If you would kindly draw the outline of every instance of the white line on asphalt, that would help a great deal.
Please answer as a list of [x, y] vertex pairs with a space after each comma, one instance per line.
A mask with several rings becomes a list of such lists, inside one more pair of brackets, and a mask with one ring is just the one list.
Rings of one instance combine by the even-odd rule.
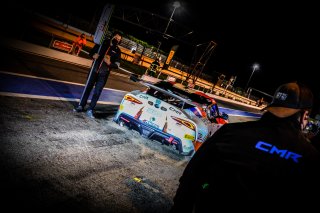
[[[31, 75], [22, 74], [18, 73], [13, 73], [4, 71], [0, 71], [0, 73], [2, 73], [6, 74], [19, 76], [24, 77], [32, 78], [36, 79], [45, 80], [56, 82], [68, 84], [84, 86], [86, 84], [82, 84], [73, 82], [64, 81], [53, 79], [46, 78], [33, 76]], [[104, 90], [109, 90], [123, 92], [127, 92], [129, 91], [120, 90], [109, 88], [104, 88]]]
[[[61, 97], [47, 96], [36, 95], [24, 94], [13, 93], [7, 92], [0, 92], [0, 96], [20, 97], [27, 98], [43, 99], [50, 100], [70, 101], [80, 102], [80, 99], [72, 98], [65, 98]], [[119, 105], [121, 103], [115, 102], [110, 102], [102, 101], [98, 101], [99, 104], [115, 105]], [[87, 102], [90, 103], [90, 101]]]

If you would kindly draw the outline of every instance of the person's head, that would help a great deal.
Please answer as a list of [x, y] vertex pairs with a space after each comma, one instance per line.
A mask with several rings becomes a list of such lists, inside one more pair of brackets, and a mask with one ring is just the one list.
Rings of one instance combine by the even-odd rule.
[[115, 31], [112, 35], [111, 39], [111, 43], [112, 45], [116, 45], [120, 44], [122, 38], [122, 34], [118, 31]]
[[291, 83], [287, 83], [282, 85], [278, 87], [273, 97], [272, 103], [265, 108], [265, 109], [273, 114], [278, 117], [284, 118], [292, 116], [296, 116], [300, 123], [302, 131], [305, 128], [308, 122], [308, 118], [311, 112], [313, 105], [313, 95], [310, 89], [304, 85], [294, 82]]
[[85, 38], [85, 34], [83, 33], [79, 36], [83, 39]]

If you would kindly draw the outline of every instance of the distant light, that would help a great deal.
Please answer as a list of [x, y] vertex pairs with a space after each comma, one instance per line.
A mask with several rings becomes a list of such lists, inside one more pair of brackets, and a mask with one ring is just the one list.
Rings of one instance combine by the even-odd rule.
[[256, 64], [253, 64], [253, 68], [254, 70], [259, 69], [260, 65], [258, 63], [254, 63]]
[[252, 66], [253, 69], [249, 79], [246, 85], [245, 90], [247, 91], [248, 97], [250, 96], [250, 92], [248, 92], [249, 90], [248, 85], [249, 87], [249, 82], [250, 82], [253, 75], [255, 71], [259, 69], [260, 65], [258, 63], [254, 63]]
[[179, 1], [175, 1], [173, 4], [173, 5], [175, 8], [179, 8], [181, 5]]

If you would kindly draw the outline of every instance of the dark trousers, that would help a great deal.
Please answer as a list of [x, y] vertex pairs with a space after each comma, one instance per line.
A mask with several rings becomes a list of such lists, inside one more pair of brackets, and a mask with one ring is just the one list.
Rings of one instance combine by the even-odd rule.
[[95, 107], [103, 89], [107, 81], [110, 71], [108, 67], [104, 61], [98, 71], [93, 70], [91, 75], [88, 76], [87, 84], [83, 93], [82, 99], [80, 101], [79, 105], [83, 107], [87, 104], [87, 101], [90, 94], [94, 86], [94, 91], [92, 97], [88, 110], [93, 110]]

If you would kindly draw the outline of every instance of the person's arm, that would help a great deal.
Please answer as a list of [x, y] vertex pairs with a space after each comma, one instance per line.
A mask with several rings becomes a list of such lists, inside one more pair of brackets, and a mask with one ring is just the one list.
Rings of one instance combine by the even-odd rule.
[[119, 47], [116, 48], [116, 52], [112, 57], [112, 59], [109, 58], [111, 57], [107, 57], [107, 61], [106, 62], [110, 68], [117, 69], [120, 67], [121, 53], [121, 52]]
[[100, 45], [99, 44], [95, 44], [94, 46], [89, 53], [89, 56], [93, 59], [97, 59], [99, 56], [98, 52]]

